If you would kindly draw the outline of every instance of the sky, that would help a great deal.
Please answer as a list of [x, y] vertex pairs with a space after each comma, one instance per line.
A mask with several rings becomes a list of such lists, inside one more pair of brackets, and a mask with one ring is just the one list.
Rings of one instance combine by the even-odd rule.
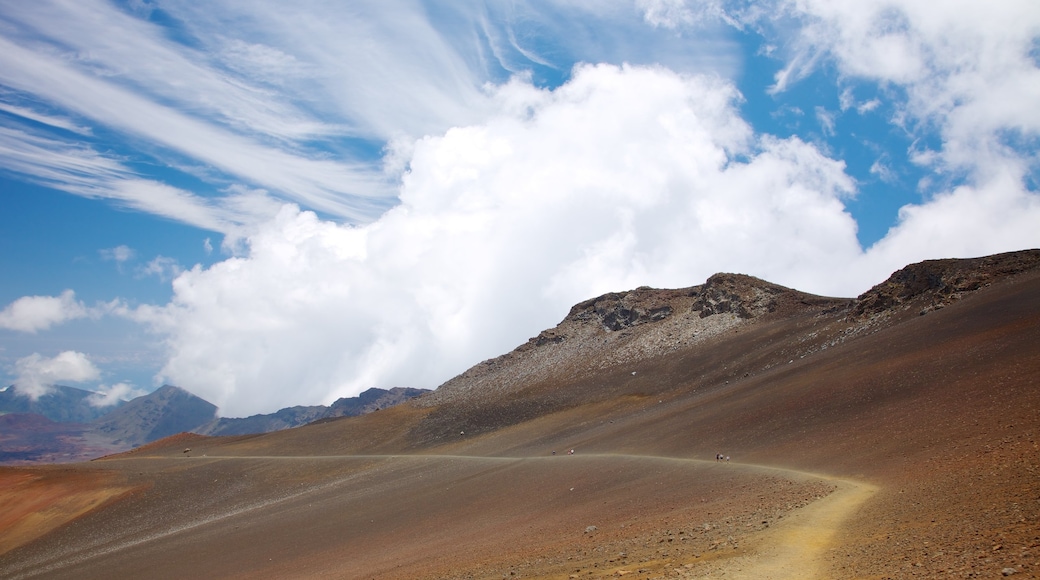
[[820, 295], [855, 297], [910, 262], [1040, 248], [1040, 3], [1029, 0], [927, 2], [923, 0], [586, 0], [332, 1], [41, 0], [0, 5], [0, 382], [34, 398], [56, 383], [97, 391], [102, 405], [176, 384], [216, 404], [222, 416], [240, 417], [295, 405], [327, 404], [373, 387], [436, 387], [474, 364], [505, 353], [563, 319], [572, 304], [604, 293], [644, 286], [674, 288], [701, 284], [715, 272], [738, 272]]

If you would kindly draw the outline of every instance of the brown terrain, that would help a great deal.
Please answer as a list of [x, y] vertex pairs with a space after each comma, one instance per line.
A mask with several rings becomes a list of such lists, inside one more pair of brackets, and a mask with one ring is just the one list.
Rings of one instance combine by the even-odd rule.
[[1037, 578], [1040, 570], [1040, 250], [969, 260], [939, 260], [909, 266], [857, 299], [821, 298], [739, 275], [719, 274], [700, 286], [678, 290], [639, 289], [582, 302], [558, 325], [499, 358], [479, 364], [428, 395], [379, 412], [261, 435], [226, 437], [174, 436], [123, 454], [75, 465], [0, 468], [0, 578], [705, 578]]

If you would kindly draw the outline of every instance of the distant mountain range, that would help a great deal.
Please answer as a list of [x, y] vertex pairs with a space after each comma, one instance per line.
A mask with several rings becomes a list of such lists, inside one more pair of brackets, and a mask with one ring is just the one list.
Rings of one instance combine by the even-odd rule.
[[100, 400], [100, 395], [93, 392], [67, 386], [54, 386], [47, 393], [34, 400], [20, 393], [11, 386], [0, 391], [0, 413], [24, 413], [40, 415], [55, 422], [87, 423], [95, 420], [125, 403], [125, 401], [118, 401], [115, 405], [101, 406], [95, 403]]
[[272, 414], [259, 414], [244, 418], [220, 418], [192, 431], [206, 435], [235, 435], [255, 433], [264, 433], [303, 425], [316, 421], [364, 414], [393, 406], [430, 391], [426, 389], [394, 387], [388, 390], [372, 387], [355, 397], [341, 398], [329, 406], [296, 406], [282, 409]]
[[414, 388], [370, 389], [355, 397], [341, 398], [329, 406], [298, 406], [244, 418], [217, 418], [215, 405], [179, 387], [167, 385], [147, 395], [104, 407], [97, 406], [98, 393], [57, 384], [46, 394], [34, 400], [9, 387], [0, 392], [0, 464], [67, 462], [85, 460], [130, 449], [180, 432], [191, 432], [207, 435], [235, 435], [270, 432], [302, 425], [319, 420], [359, 415], [392, 406], [422, 394], [428, 390]]

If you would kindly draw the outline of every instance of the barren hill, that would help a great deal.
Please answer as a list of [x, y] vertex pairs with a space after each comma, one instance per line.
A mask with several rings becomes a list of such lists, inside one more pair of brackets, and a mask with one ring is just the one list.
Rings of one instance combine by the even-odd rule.
[[718, 274], [702, 285], [680, 290], [637, 289], [578, 303], [561, 323], [501, 357], [479, 364], [430, 394], [391, 409], [258, 436], [225, 437], [177, 436], [120, 456], [71, 467], [0, 469], [0, 575], [6, 578], [197, 577], [270, 578], [330, 576], [344, 578], [697, 578], [725, 573], [726, 578], [1037, 577], [1040, 573], [1040, 387], [1040, 250], [969, 260], [940, 260], [911, 265], [856, 299], [815, 297], [742, 275]]

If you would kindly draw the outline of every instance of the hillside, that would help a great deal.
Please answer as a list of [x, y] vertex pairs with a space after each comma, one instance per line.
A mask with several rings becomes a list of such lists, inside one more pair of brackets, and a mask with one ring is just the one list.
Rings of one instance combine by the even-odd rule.
[[[1040, 251], [1033, 250], [973, 260], [939, 260], [910, 265], [856, 299], [816, 297], [738, 274], [717, 274], [702, 285], [678, 290], [635, 289], [578, 303], [560, 324], [504, 355], [471, 368], [432, 393], [386, 410], [262, 435], [215, 437], [179, 435], [119, 456], [76, 466], [0, 469], [1, 534], [0, 576], [15, 578], [191, 577], [272, 578], [328, 576], [346, 578], [702, 578], [863, 578], [1040, 576], [1040, 496], [1035, 492], [1040, 459]], [[46, 512], [46, 526], [32, 515]]]

